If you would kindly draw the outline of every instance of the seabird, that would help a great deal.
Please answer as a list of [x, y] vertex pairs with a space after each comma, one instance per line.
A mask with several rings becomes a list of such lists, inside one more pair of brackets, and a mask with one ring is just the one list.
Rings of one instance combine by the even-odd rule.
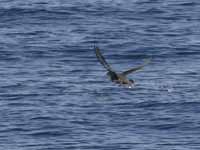
[[123, 85], [127, 86], [126, 85], [130, 88], [135, 84], [134, 80], [130, 79], [127, 78], [127, 74], [128, 76], [129, 74], [141, 69], [147, 64], [150, 62], [149, 60], [147, 61], [143, 64], [137, 67], [124, 71], [120, 73], [115, 72], [106, 61], [104, 57], [101, 53], [99, 48], [97, 47], [95, 47], [95, 50], [96, 56], [99, 61], [104, 67], [107, 71], [107, 74], [112, 82], [122, 85]]

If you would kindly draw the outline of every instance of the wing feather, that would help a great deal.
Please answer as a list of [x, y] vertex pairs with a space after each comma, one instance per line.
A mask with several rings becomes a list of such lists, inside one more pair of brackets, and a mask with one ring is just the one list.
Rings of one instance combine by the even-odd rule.
[[145, 59], [145, 63], [137, 67], [130, 69], [126, 71], [122, 72], [122, 75], [126, 76], [127, 75], [136, 71], [140, 70], [145, 66], [150, 63], [150, 59], [146, 60]]
[[95, 47], [95, 50], [96, 56], [99, 61], [104, 67], [105, 68], [109, 71], [113, 71], [109, 64], [107, 63], [105, 59], [101, 53], [99, 48], [97, 47]]

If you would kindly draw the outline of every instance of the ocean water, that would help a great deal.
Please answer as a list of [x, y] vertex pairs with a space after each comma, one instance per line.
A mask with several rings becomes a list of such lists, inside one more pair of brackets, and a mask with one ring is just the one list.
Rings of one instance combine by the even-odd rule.
[[[19, 0], [0, 0], [0, 7], [0, 140], [0, 150], [119, 150], [200, 150], [200, 0], [194, 0], [83, 0], [65, 1], [59, 0], [29, 0], [25, 1]], [[122, 71], [141, 64], [145, 58], [152, 58], [151, 63], [142, 70], [128, 76], [136, 81], [135, 87], [131, 89], [120, 87], [109, 81], [106, 75], [106, 71], [97, 60], [94, 51], [93, 46], [98, 46], [109, 63], [116, 71]]]

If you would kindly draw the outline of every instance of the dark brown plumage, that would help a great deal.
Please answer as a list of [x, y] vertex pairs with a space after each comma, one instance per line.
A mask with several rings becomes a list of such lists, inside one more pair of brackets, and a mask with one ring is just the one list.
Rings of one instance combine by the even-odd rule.
[[111, 81], [117, 83], [121, 85], [127, 85], [131, 88], [134, 83], [135, 82], [131, 79], [128, 79], [126, 76], [129, 74], [141, 69], [147, 64], [150, 62], [148, 61], [147, 61], [143, 64], [139, 66], [125, 71], [121, 73], [116, 73], [110, 66], [106, 61], [104, 57], [101, 53], [99, 48], [97, 47], [95, 47], [95, 50], [96, 56], [99, 61], [104, 67], [108, 72], [107, 73], [108, 76], [110, 77]]

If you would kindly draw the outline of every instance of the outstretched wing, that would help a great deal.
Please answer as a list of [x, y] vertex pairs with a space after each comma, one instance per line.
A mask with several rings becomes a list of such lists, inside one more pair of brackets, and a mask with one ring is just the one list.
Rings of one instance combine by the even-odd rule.
[[95, 47], [95, 51], [96, 55], [97, 58], [100, 62], [108, 71], [112, 71], [112, 69], [108, 63], [107, 63], [105, 59], [101, 53], [99, 48], [97, 47]]
[[137, 67], [130, 69], [126, 71], [122, 72], [122, 75], [126, 76], [127, 75], [131, 73], [141, 69], [146, 65], [149, 63], [150, 63], [150, 59], [146, 60], [145, 59], [145, 63]]

